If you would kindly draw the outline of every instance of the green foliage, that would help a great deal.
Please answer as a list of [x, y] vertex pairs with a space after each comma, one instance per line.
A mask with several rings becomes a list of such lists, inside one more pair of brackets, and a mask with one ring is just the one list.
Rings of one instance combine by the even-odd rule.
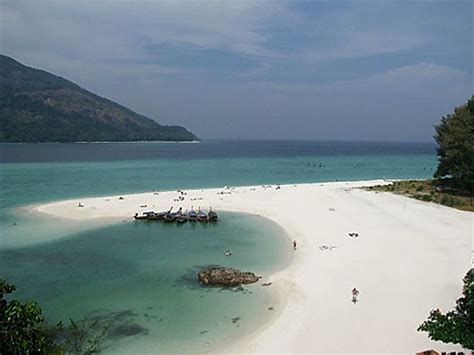
[[464, 284], [463, 289], [463, 296], [457, 300], [455, 309], [443, 315], [439, 309], [431, 311], [428, 319], [419, 326], [418, 331], [424, 331], [428, 332], [430, 339], [450, 343], [459, 344], [468, 349], [474, 350], [474, 269], [470, 269], [463, 280]]
[[439, 159], [439, 164], [434, 176], [440, 179], [444, 186], [449, 185], [456, 189], [467, 191], [472, 195], [474, 192], [474, 96], [472, 96], [464, 106], [455, 109], [454, 113], [442, 118], [440, 124], [435, 126], [436, 132], [434, 137], [438, 145], [437, 151]]
[[29, 301], [24, 303], [14, 300], [8, 301], [3, 297], [15, 291], [16, 287], [0, 278], [0, 354], [22, 355], [37, 354], [59, 355], [65, 353], [78, 355], [82, 354], [87, 355], [100, 353], [103, 349], [109, 326], [105, 326], [96, 320], [85, 319], [78, 321], [70, 320], [70, 324], [67, 328], [61, 322], [53, 326], [48, 326], [45, 322], [41, 308], [34, 302]]
[[16, 300], [8, 301], [3, 297], [15, 291], [15, 286], [8, 283], [4, 280], [0, 278], [0, 354], [61, 354], [61, 349], [54, 343], [54, 330], [46, 326], [42, 312], [38, 305], [34, 302], [28, 302], [22, 303]]
[[473, 197], [452, 189], [440, 188], [437, 181], [429, 180], [414, 180], [410, 181], [396, 181], [389, 185], [380, 185], [367, 188], [368, 190], [377, 191], [386, 191], [403, 195], [427, 202], [432, 202], [467, 211], [474, 211]]
[[413, 196], [415, 197], [415, 198], [419, 200], [426, 201], [424, 202], [429, 202], [433, 201], [433, 199], [432, 195], [426, 194], [417, 194]]
[[46, 72], [27, 67], [9, 57], [0, 55], [0, 142], [64, 142], [87, 141], [189, 141], [199, 139], [194, 135], [181, 126], [163, 126], [151, 119], [136, 113], [114, 102], [93, 94], [66, 80]]
[[2, 78], [1, 87], [2, 94], [7, 93], [34, 91], [50, 89], [71, 88], [79, 88], [78, 86], [62, 78], [41, 70], [30, 68], [22, 65], [10, 57], [0, 55], [0, 78]]
[[440, 202], [441, 204], [452, 207], [452, 206], [456, 205], [457, 201], [457, 199], [453, 196], [447, 194], [443, 194], [441, 197]]

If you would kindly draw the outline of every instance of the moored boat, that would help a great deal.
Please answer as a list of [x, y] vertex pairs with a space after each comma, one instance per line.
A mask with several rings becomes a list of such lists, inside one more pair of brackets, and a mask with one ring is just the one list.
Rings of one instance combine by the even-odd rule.
[[208, 213], [200, 208], [196, 212], [192, 207], [189, 213], [187, 209], [184, 213], [181, 208], [176, 212], [172, 213], [172, 207], [168, 211], [158, 212], [152, 211], [148, 211], [144, 212], [140, 216], [137, 212], [134, 216], [134, 220], [158, 220], [166, 222], [176, 222], [179, 224], [184, 223], [188, 221], [197, 222], [195, 221], [204, 222], [216, 222], [218, 219], [217, 213], [215, 213], [211, 207]]
[[171, 208], [167, 211], [159, 212], [157, 213], [153, 211], [147, 211], [142, 213], [142, 215], [140, 215], [137, 213], [135, 214], [134, 219], [137, 220], [162, 220], [166, 217], [165, 216], [171, 213], [172, 208]]
[[142, 215], [140, 215], [137, 213], [135, 214], [134, 219], [137, 220], [147, 220], [154, 216], [156, 213], [153, 211], [146, 211], [148, 212], [143, 212]]
[[166, 222], [172, 222], [177, 221], [178, 218], [182, 216], [182, 208], [180, 207], [178, 211], [174, 213], [168, 213], [165, 215], [163, 220]]
[[218, 218], [217, 213], [216, 213], [212, 210], [212, 206], [209, 211], [207, 216], [209, 221], [212, 222], [216, 222]]
[[154, 218], [152, 219], [157, 220], [163, 220], [167, 214], [170, 214], [173, 208], [172, 206], [168, 211], [158, 212], [160, 213], [155, 214]]
[[197, 220], [197, 215], [196, 211], [192, 208], [191, 209], [188, 213], [187, 216], [188, 216], [188, 220], [192, 222], [196, 222]]
[[206, 213], [199, 208], [197, 214], [197, 221], [202, 222], [206, 222], [208, 221], [208, 217]]

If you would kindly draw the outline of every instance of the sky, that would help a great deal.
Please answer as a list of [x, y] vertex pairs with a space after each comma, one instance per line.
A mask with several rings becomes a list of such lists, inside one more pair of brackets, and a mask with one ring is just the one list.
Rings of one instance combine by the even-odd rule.
[[1, 32], [0, 53], [11, 56], [26, 65], [42, 69], [66, 78], [97, 94], [111, 99], [161, 123], [183, 125], [202, 138], [397, 141], [431, 141], [435, 124], [455, 107], [464, 104], [473, 93], [473, 1], [412, 1], [408, 0], [350, 1], [327, 0], [297, 1], [276, 0], [192, 1], [127, 1], [97, 0], [93, 1], [1, 0], [0, 18]]

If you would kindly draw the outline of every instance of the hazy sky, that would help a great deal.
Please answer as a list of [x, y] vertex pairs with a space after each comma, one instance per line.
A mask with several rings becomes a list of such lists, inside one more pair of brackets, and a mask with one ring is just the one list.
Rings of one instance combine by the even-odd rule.
[[473, 1], [336, 1], [194, 1], [89, 1], [1, 0], [1, 52], [31, 66], [44, 69], [73, 81], [93, 92], [112, 99], [163, 124], [182, 124], [203, 138], [261, 138], [430, 141], [434, 125], [457, 105], [463, 104], [473, 92]]

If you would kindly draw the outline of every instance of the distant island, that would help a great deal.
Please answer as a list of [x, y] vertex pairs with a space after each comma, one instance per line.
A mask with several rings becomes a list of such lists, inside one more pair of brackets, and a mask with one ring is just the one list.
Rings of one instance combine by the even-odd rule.
[[28, 67], [7, 56], [0, 55], [0, 142], [86, 142], [109, 141], [195, 141], [200, 139], [185, 128], [180, 126], [169, 126], [161, 125], [149, 118], [138, 114], [125, 107], [105, 98], [96, 95], [63, 78], [44, 71]]

